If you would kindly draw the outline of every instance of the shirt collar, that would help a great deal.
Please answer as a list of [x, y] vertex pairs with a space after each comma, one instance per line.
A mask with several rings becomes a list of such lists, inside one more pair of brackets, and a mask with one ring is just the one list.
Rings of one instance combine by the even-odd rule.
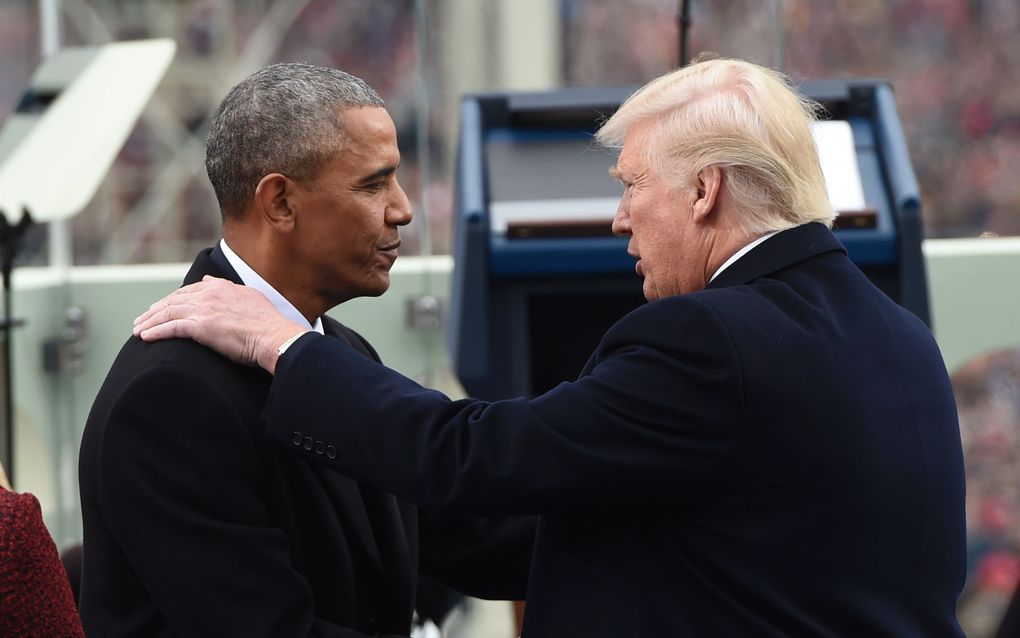
[[710, 282], [731, 265], [754, 248], [766, 240], [782, 231], [778, 230], [762, 236], [754, 240], [736, 252], [725, 261], [715, 272], [708, 282]]
[[238, 256], [227, 244], [225, 239], [221, 239], [219, 246], [227, 260], [234, 269], [244, 284], [263, 293], [278, 311], [287, 318], [311, 329], [319, 333], [324, 334], [322, 319], [318, 317], [313, 325], [297, 310], [295, 306], [276, 290]]

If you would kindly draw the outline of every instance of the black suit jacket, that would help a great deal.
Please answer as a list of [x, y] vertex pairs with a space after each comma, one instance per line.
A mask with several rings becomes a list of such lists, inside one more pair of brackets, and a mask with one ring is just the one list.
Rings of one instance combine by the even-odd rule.
[[[322, 636], [351, 638], [364, 635], [408, 634], [419, 566], [438, 579], [481, 596], [523, 598], [532, 531], [526, 520], [500, 525], [420, 516], [415, 508], [391, 496], [271, 447], [263, 436], [260, 414], [272, 377], [260, 369], [238, 365], [191, 341], [175, 340], [147, 344], [134, 337], [124, 345], [96, 399], [84, 431], [79, 471], [84, 524], [84, 549], [81, 613], [88, 636]], [[241, 282], [218, 248], [201, 252], [185, 280], [189, 284], [209, 274]], [[324, 327], [329, 338], [367, 360], [379, 360], [372, 347], [353, 331], [324, 316]]]
[[[523, 637], [619, 636], [960, 637], [954, 609], [965, 574], [962, 456], [954, 401], [940, 352], [926, 326], [875, 288], [849, 259], [833, 233], [816, 223], [782, 232], [762, 243], [725, 270], [706, 290], [648, 303], [624, 317], [608, 331], [579, 378], [532, 400], [450, 401], [328, 339], [305, 335], [280, 359], [266, 411], [270, 435], [299, 454], [391, 491], [419, 505], [478, 512], [540, 513]], [[290, 443], [296, 429], [341, 451], [333, 461], [308, 453]]]

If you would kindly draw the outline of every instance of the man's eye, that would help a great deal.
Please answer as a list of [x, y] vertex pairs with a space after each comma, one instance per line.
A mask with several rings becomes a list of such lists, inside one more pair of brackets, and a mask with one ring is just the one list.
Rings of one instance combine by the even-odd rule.
[[365, 190], [372, 191], [380, 191], [385, 186], [385, 182], [376, 182], [365, 185]]

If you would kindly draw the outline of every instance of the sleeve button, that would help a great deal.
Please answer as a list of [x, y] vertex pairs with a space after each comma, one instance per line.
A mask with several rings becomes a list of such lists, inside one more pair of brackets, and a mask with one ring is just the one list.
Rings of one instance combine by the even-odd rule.
[[335, 459], [337, 456], [337, 451], [335, 447], [331, 445], [326, 447], [325, 455], [330, 459]]
[[293, 445], [297, 446], [301, 445], [303, 441], [303, 437], [302, 433], [295, 431], [292, 435], [291, 441]]

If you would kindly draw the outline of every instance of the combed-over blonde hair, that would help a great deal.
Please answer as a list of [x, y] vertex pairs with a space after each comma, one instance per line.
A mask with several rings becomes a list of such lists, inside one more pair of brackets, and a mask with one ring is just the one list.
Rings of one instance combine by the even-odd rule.
[[648, 139], [653, 140], [647, 149], [649, 163], [678, 188], [686, 187], [702, 169], [714, 165], [722, 169], [726, 183], [747, 232], [757, 235], [815, 221], [831, 226], [836, 215], [829, 201], [811, 129], [818, 106], [792, 90], [780, 73], [745, 61], [729, 59], [716, 59], [690, 64], [651, 81], [628, 98], [596, 134], [596, 142], [608, 148], [620, 149], [631, 126], [651, 120], [653, 128]]

